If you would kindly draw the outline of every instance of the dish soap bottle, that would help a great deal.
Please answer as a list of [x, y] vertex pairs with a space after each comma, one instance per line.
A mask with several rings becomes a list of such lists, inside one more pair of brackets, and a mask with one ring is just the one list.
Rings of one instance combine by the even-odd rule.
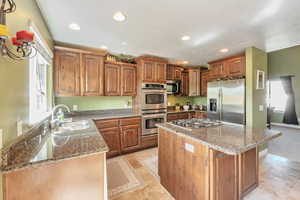
[[64, 111], [63, 113], [62, 109], [58, 109], [60, 110], [57, 112], [57, 118], [59, 122], [63, 122], [64, 120]]

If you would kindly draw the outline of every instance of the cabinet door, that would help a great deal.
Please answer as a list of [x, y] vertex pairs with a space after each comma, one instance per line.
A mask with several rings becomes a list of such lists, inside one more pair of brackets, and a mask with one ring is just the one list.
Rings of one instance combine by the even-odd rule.
[[211, 162], [212, 160], [211, 166], [212, 168], [210, 176], [211, 187], [209, 188], [212, 188], [210, 192], [211, 200], [238, 200], [238, 157], [236, 156], [228, 155], [214, 150], [210, 150]]
[[156, 63], [156, 82], [166, 82], [166, 64], [162, 63]]
[[205, 96], [203, 97], [207, 96], [207, 88], [208, 80], [209, 72], [207, 71], [205, 72], [201, 72], [201, 89], [200, 93], [201, 91], [201, 96]]
[[167, 80], [174, 80], [174, 77], [175, 73], [174, 75], [175, 70], [173, 69], [175, 69], [173, 65], [167, 65], [167, 73], [166, 77], [167, 75]]
[[227, 76], [232, 77], [240, 77], [245, 76], [245, 57], [243, 56], [244, 57], [240, 57], [228, 60], [227, 62], [226, 60], [226, 66]]
[[121, 95], [124, 96], [135, 96], [136, 94], [137, 76], [136, 71], [136, 67], [132, 66], [122, 66], [122, 71], [121, 75], [122, 83], [122, 90]]
[[118, 155], [122, 152], [121, 151], [120, 134], [119, 127], [115, 127], [117, 128], [101, 129], [100, 128], [100, 133], [103, 135], [104, 139], [108, 146], [110, 151], [107, 154], [108, 158], [109, 157], [116, 155]]
[[122, 151], [128, 151], [132, 150], [137, 149], [140, 147], [141, 139], [141, 132], [140, 125], [131, 125], [129, 126], [125, 126], [121, 127], [121, 132], [122, 130], [121, 137], [121, 143]]
[[258, 183], [258, 160], [259, 158], [257, 148], [254, 148], [240, 155], [240, 173], [241, 179], [240, 177], [241, 182], [240, 185], [241, 197], [244, 196], [250, 192], [257, 187]]
[[182, 72], [182, 68], [178, 67], [175, 67], [174, 74], [174, 79], [177, 80], [181, 80]]
[[181, 76], [182, 76], [181, 81], [181, 94], [184, 96], [188, 96], [189, 94], [189, 74], [187, 72], [183, 72]]
[[120, 65], [112, 64], [105, 64], [105, 95], [108, 96], [121, 96], [121, 67]]
[[56, 96], [80, 96], [80, 54], [71, 52], [63, 51], [56, 51], [55, 54], [55, 67], [54, 65], [55, 73], [55, 88]]
[[103, 57], [99, 56], [84, 54], [82, 56], [82, 95], [85, 96], [102, 96], [104, 92], [103, 93], [103, 89], [104, 81], [103, 83], [104, 71], [104, 61]]
[[218, 79], [226, 76], [226, 74], [224, 70], [224, 62], [221, 62], [217, 63], [211, 64], [210, 69], [210, 79]]
[[144, 61], [143, 68], [143, 78], [144, 82], [155, 82], [156, 80], [155, 81], [156, 71], [156, 64], [154, 62], [146, 61], [145, 63]]
[[200, 71], [198, 70], [190, 70], [189, 73], [189, 96], [200, 96]]
[[178, 115], [175, 113], [170, 113], [168, 114], [167, 115], [167, 122], [173, 121], [178, 119]]

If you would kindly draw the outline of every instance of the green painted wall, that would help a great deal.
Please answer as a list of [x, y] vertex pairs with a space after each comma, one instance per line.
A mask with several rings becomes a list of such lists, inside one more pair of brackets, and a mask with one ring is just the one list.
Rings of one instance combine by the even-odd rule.
[[[29, 118], [29, 60], [21, 61], [13, 61], [3, 57], [0, 57], [0, 114], [0, 128], [3, 129], [4, 134], [3, 138], [4, 144], [16, 137], [16, 120], [23, 120], [25, 125], [23, 129], [27, 128], [26, 124]], [[43, 19], [35, 0], [16, 0], [17, 8], [16, 12], [7, 15], [7, 25], [10, 31], [13, 35], [20, 30], [29, 29], [29, 20], [32, 20], [39, 30], [48, 44], [52, 47], [52, 38]], [[51, 73], [51, 68], [48, 72]]]
[[[296, 75], [293, 79], [293, 84], [295, 93], [296, 103], [296, 111], [299, 119], [300, 115], [300, 45], [298, 46], [297, 46], [272, 52], [268, 53], [269, 76], [270, 79], [276, 79], [280, 77], [280, 76], [289, 75]], [[272, 117], [272, 122], [282, 123], [283, 115], [283, 113], [274, 113]]]
[[[256, 88], [257, 74], [257, 70], [261, 70], [265, 72], [265, 80], [267, 80], [268, 64], [267, 54], [263, 51], [254, 47], [246, 48], [246, 125], [250, 127], [266, 127], [267, 114], [266, 111], [266, 88], [262, 90], [257, 90]], [[259, 111], [259, 105], [264, 105], [264, 111]]]
[[78, 110], [82, 111], [85, 110], [95, 110], [116, 109], [120, 109], [125, 108], [125, 105], [128, 105], [129, 102], [129, 107], [132, 107], [132, 97], [115, 97], [101, 96], [99, 97], [56, 97], [55, 100], [55, 104], [64, 104], [68, 106], [72, 109], [73, 105], [78, 105]]
[[168, 104], [169, 106], [173, 106], [177, 103], [181, 104], [179, 105], [184, 105], [188, 102], [192, 103], [193, 104], [197, 104], [206, 105], [206, 97], [188, 97], [178, 96], [168, 95]]

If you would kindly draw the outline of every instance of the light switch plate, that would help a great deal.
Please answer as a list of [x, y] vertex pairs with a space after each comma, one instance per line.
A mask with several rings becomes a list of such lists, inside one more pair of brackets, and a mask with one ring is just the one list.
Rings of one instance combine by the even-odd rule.
[[78, 105], [73, 105], [73, 111], [78, 111]]
[[24, 121], [20, 120], [18, 121], [17, 122], [17, 136], [21, 136], [23, 133], [23, 122]]
[[259, 111], [262, 111], [260, 112], [264, 111], [264, 106], [263, 105], [259, 105]]
[[194, 146], [188, 143], [185, 143], [185, 150], [186, 150], [193, 153], [194, 151]]

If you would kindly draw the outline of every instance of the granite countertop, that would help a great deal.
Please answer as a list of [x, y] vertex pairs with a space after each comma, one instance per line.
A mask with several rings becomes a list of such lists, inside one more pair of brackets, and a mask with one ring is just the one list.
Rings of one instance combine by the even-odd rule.
[[202, 112], [206, 113], [208, 111], [198, 110], [167, 110], [167, 114], [179, 113], [194, 112]]
[[231, 155], [236, 155], [247, 151], [257, 146], [282, 135], [282, 132], [266, 129], [259, 129], [249, 128], [245, 126], [232, 124], [224, 124], [220, 126], [214, 127], [193, 129], [190, 131], [168, 123], [164, 123], [162, 124], [157, 124], [157, 128], [158, 127], [172, 133], [191, 139], [204, 145], [206, 145], [215, 150]]
[[50, 163], [72, 158], [87, 156], [93, 154], [104, 153], [110, 151], [105, 141], [99, 132], [93, 120], [140, 116], [139, 114], [128, 109], [121, 109], [123, 110], [103, 111], [91, 111], [77, 112], [65, 117], [72, 117], [73, 122], [85, 120], [88, 128], [81, 130], [65, 131], [61, 133], [56, 133], [53, 131], [44, 131], [42, 124], [33, 128], [29, 133], [20, 138], [16, 138], [9, 146], [1, 150], [1, 171], [5, 173], [16, 170], [22, 169], [27, 167]]

